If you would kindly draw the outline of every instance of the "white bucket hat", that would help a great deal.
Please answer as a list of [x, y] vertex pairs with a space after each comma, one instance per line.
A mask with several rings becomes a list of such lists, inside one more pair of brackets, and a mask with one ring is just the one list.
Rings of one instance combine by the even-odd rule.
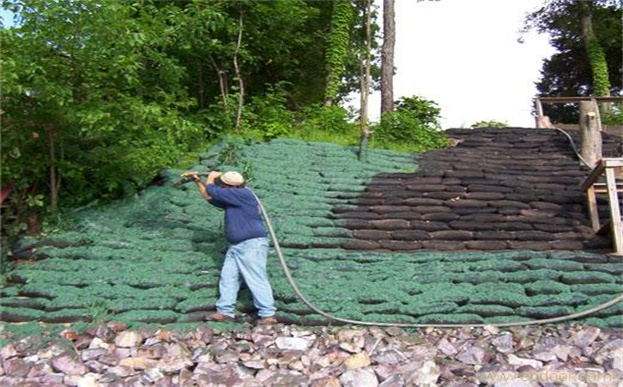
[[224, 173], [220, 176], [220, 180], [224, 183], [231, 186], [238, 186], [243, 185], [245, 181], [243, 177], [240, 173], [233, 171], [229, 171]]

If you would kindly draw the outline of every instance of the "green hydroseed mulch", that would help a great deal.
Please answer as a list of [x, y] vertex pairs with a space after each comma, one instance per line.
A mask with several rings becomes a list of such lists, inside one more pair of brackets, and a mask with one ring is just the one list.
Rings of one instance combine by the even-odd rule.
[[[292, 140], [275, 140], [264, 144], [220, 145], [212, 148], [193, 169], [204, 172], [218, 166], [222, 171], [233, 167], [251, 176], [251, 184], [269, 212], [285, 252], [288, 263], [303, 292], [321, 308], [342, 317], [365, 320], [428, 323], [504, 322], [556, 316], [583, 310], [604, 301], [623, 291], [623, 263], [603, 256], [573, 251], [542, 252], [522, 251], [476, 252], [419, 252], [390, 253], [342, 250], [338, 247], [351, 235], [330, 209], [350, 205], [372, 177], [381, 172], [413, 171], [417, 168], [414, 156], [370, 149], [367, 162], [358, 162], [352, 149], [324, 143], [308, 143]], [[219, 270], [226, 244], [222, 233], [223, 213], [202, 200], [192, 183], [177, 185], [180, 170], [164, 172], [162, 185], [152, 185], [136, 196], [107, 205], [78, 211], [74, 216], [72, 229], [52, 234], [38, 241], [23, 240], [22, 247], [35, 243], [36, 262], [20, 264], [7, 275], [8, 284], [0, 292], [1, 320], [5, 322], [42, 322], [53, 323], [121, 320], [131, 324], [166, 324], [183, 327], [200, 320], [212, 308], [217, 296]], [[268, 264], [280, 317], [285, 320], [305, 324], [327, 324], [325, 319], [312, 313], [296, 299], [284, 277], [273, 253]], [[588, 318], [583, 322], [604, 326], [621, 326], [621, 304]], [[248, 291], [242, 290], [239, 310], [253, 313]], [[38, 329], [32, 323], [16, 327], [6, 323], [8, 329]]]

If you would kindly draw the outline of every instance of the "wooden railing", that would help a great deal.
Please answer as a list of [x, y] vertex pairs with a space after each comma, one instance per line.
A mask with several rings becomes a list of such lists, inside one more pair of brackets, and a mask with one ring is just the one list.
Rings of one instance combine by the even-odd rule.
[[[565, 103], [578, 103], [584, 101], [592, 101], [596, 104], [600, 102], [614, 102], [623, 103], [623, 96], [611, 96], [607, 97], [587, 96], [571, 96], [567, 97], [561, 96], [538, 96], [534, 98], [536, 115], [535, 119], [537, 128], [546, 128], [548, 127], [553, 128], [553, 126], [550, 122], [548, 117], [544, 115], [543, 108], [544, 103], [550, 104]], [[600, 131], [601, 129], [601, 119], [597, 113], [597, 124]]]

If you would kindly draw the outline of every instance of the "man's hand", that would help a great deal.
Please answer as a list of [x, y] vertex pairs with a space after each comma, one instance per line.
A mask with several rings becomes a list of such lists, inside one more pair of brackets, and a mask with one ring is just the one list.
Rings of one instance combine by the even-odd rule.
[[222, 173], [217, 171], [211, 171], [208, 176], [207, 179], [207, 184], [214, 184], [214, 181], [219, 177], [223, 174]]
[[196, 182], [200, 180], [200, 179], [197, 172], [193, 171], [189, 171], [182, 174], [182, 176]]

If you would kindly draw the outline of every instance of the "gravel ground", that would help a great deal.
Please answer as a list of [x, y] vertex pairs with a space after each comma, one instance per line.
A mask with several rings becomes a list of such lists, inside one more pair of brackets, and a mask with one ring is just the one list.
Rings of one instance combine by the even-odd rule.
[[501, 329], [491, 327], [468, 329], [429, 329], [407, 332], [400, 329], [308, 327], [281, 324], [269, 327], [246, 327], [240, 330], [217, 332], [204, 324], [189, 332], [175, 332], [164, 330], [128, 330], [126, 324], [111, 322], [78, 333], [70, 329], [64, 330], [56, 340], [42, 342], [40, 337], [31, 336], [5, 345], [0, 351], [0, 386], [41, 386], [67, 385], [88, 386], [141, 386], [145, 385], [224, 386], [411, 386], [415, 385], [472, 386], [484, 385], [507, 386], [620, 386], [623, 379], [623, 329], [603, 329], [581, 325], [566, 325]]

